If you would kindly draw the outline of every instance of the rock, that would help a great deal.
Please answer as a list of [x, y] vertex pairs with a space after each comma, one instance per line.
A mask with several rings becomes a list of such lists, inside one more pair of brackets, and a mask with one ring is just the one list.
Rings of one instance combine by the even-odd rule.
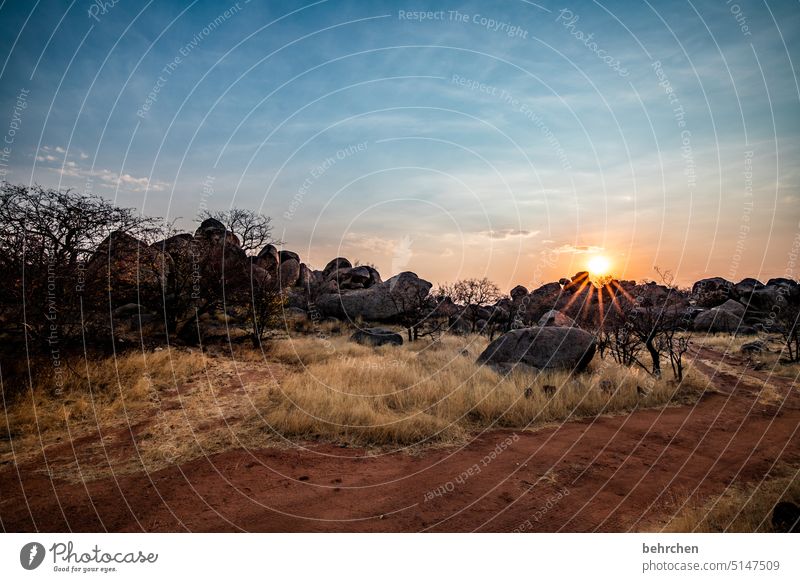
[[762, 340], [756, 340], [742, 345], [740, 349], [742, 353], [750, 355], [764, 352], [769, 351], [767, 345], [766, 341]]
[[706, 293], [710, 293], [722, 290], [725, 291], [730, 291], [734, 286], [732, 282], [720, 277], [713, 277], [700, 280], [693, 284], [692, 291], [691, 290], [692, 295], [698, 296]]
[[[527, 288], [521, 285], [516, 285], [510, 292], [510, 297], [515, 301], [521, 299], [528, 294]], [[560, 285], [559, 288], [560, 291]]]
[[355, 276], [359, 277], [364, 288], [368, 288], [374, 285], [382, 282], [380, 275], [376, 269], [369, 266], [363, 265], [361, 266], [355, 267], [349, 271], [350, 277]]
[[786, 501], [781, 501], [774, 507], [771, 521], [774, 531], [780, 533], [800, 533], [800, 508], [794, 503]]
[[308, 309], [308, 300], [306, 292], [298, 288], [294, 288], [285, 292], [285, 306], [288, 308], [296, 308], [304, 310], [304, 311]]
[[557, 310], [551, 310], [547, 312], [539, 319], [538, 324], [541, 327], [575, 327], [576, 323], [573, 319]]
[[300, 308], [294, 307], [289, 307], [283, 310], [283, 316], [285, 320], [300, 320], [300, 321], [308, 319], [308, 313], [304, 310]]
[[208, 218], [203, 220], [195, 233], [196, 237], [208, 238], [214, 235], [224, 235], [226, 231], [225, 225], [220, 221], [214, 218]]
[[293, 260], [297, 262], [299, 267], [300, 262], [300, 258], [298, 254], [294, 252], [286, 250], [281, 250], [279, 253], [279, 263], [283, 263], [288, 261]]
[[779, 287], [773, 286], [767, 286], [752, 291], [747, 295], [741, 297], [746, 304], [749, 311], [755, 311], [768, 312], [772, 311], [775, 306], [779, 304], [781, 293]]
[[589, 283], [589, 272], [582, 271], [575, 274], [568, 283], [564, 286], [564, 291], [570, 293], [574, 293], [578, 291], [583, 290]]
[[353, 267], [349, 260], [343, 257], [339, 257], [334, 259], [327, 264], [323, 270], [323, 278], [326, 280], [336, 275], [337, 271], [344, 269], [350, 269]]
[[531, 327], [509, 331], [491, 343], [478, 358], [478, 364], [514, 366], [520, 364], [539, 369], [551, 369], [556, 368], [580, 371], [585, 369], [595, 354], [596, 348], [595, 338], [589, 333], [576, 327]]
[[461, 318], [457, 318], [449, 323], [448, 328], [447, 328], [450, 333], [461, 336], [466, 335], [470, 333], [472, 328], [470, 324], [465, 320]]
[[337, 270], [332, 271], [329, 276], [329, 280], [335, 280], [341, 289], [361, 289], [365, 288], [365, 284], [369, 281], [370, 276], [368, 271], [348, 268], [342, 268]]
[[113, 310], [112, 314], [114, 318], [123, 318], [144, 315], [152, 315], [152, 312], [137, 303], [128, 303]]
[[103, 301], [107, 301], [110, 293], [112, 305], [121, 305], [144, 302], [153, 306], [160, 304], [164, 287], [174, 267], [174, 262], [170, 255], [156, 247], [150, 246], [130, 235], [120, 231], [115, 231], [103, 240], [87, 263], [86, 272], [87, 288], [92, 289]]
[[427, 296], [432, 286], [430, 282], [421, 279], [413, 272], [403, 272], [382, 283], [373, 286], [368, 289], [360, 289], [335, 293], [328, 293], [320, 296], [317, 301], [317, 307], [323, 315], [336, 317], [343, 319], [354, 320], [359, 317], [367, 321], [388, 321], [397, 316], [403, 309], [419, 303], [419, 298]]
[[313, 276], [311, 271], [304, 262], [299, 265], [299, 273], [296, 285], [305, 289], [308, 289], [311, 285], [313, 280]]
[[224, 239], [225, 243], [238, 247], [241, 246], [238, 238], [232, 233], [227, 231], [223, 223], [216, 219], [212, 218], [207, 218], [199, 226], [195, 233], [195, 238], [213, 242], [219, 242]]
[[388, 329], [376, 327], [377, 328], [369, 328], [356, 331], [350, 338], [350, 340], [363, 345], [377, 346], [388, 345], [394, 345], [399, 346], [403, 344], [403, 339], [401, 335]]
[[162, 241], [159, 241], [150, 245], [150, 247], [167, 253], [172, 256], [176, 254], [183, 254], [189, 249], [194, 238], [191, 234], [183, 233], [168, 238]]
[[278, 274], [281, 288], [287, 289], [296, 285], [300, 275], [300, 265], [298, 261], [294, 259], [288, 259], [281, 262], [278, 268]]
[[798, 282], [791, 279], [779, 277], [780, 278], [772, 278], [767, 281], [766, 286], [771, 287], [780, 287], [782, 286], [790, 288], [795, 288], [798, 286]]
[[271, 272], [275, 272], [280, 262], [279, 253], [276, 247], [271, 244], [267, 244], [257, 255], [260, 264], [266, 269]]
[[733, 286], [733, 291], [736, 298], [746, 298], [756, 290], [763, 289], [765, 286], [759, 281], [753, 278], [746, 278]]
[[701, 313], [695, 318], [693, 323], [695, 331], [708, 332], [732, 332], [737, 330], [741, 325], [745, 312], [745, 307], [740, 303], [732, 299], [728, 299], [724, 304]]

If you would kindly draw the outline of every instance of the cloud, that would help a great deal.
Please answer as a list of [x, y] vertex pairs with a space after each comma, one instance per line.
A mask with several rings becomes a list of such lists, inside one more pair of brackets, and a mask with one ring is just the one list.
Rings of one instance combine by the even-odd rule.
[[[60, 163], [56, 166], [45, 166], [50, 170], [58, 173], [63, 177], [69, 177], [87, 180], [95, 180], [99, 182], [100, 187], [111, 188], [119, 188], [134, 192], [139, 192], [147, 190], [158, 191], [167, 190], [171, 185], [167, 182], [152, 180], [146, 177], [137, 177], [129, 173], [119, 173], [104, 169], [99, 170], [81, 167], [74, 160], [66, 160], [61, 163], [61, 158], [50, 153], [36, 155], [36, 161], [46, 163]], [[55, 152], [61, 154], [66, 153], [65, 149], [59, 146], [54, 147], [44, 146], [40, 149], [45, 152]], [[79, 155], [80, 159], [87, 159], [89, 156], [82, 152]]]
[[481, 234], [492, 239], [505, 239], [513, 237], [533, 237], [539, 234], [540, 231], [533, 231], [521, 229], [502, 229], [498, 230], [483, 231]]
[[353, 232], [347, 232], [343, 238], [343, 244], [355, 249], [363, 250], [367, 249], [379, 254], [390, 255], [395, 251], [396, 242], [372, 235]]
[[580, 245], [564, 244], [553, 250], [557, 253], [562, 254], [592, 254], [604, 251], [604, 247], [592, 245]]

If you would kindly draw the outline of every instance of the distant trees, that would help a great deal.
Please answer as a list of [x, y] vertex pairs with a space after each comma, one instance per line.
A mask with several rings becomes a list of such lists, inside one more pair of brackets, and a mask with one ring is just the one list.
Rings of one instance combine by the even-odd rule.
[[479, 320], [488, 320], [492, 313], [486, 313], [486, 308], [496, 303], [502, 296], [499, 287], [487, 277], [478, 279], [474, 278], [459, 280], [451, 284], [446, 283], [441, 285], [438, 290], [438, 295], [450, 298], [461, 310], [461, 317], [469, 323], [472, 332], [478, 331], [477, 326]]

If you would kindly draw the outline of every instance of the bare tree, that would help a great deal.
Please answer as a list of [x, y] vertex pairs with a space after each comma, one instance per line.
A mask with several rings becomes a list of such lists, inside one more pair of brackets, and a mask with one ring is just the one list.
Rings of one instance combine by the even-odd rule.
[[281, 290], [278, 279], [270, 276], [267, 272], [251, 263], [250, 291], [242, 296], [240, 290], [240, 301], [244, 304], [246, 316], [246, 323], [254, 348], [260, 348], [267, 331], [276, 328], [282, 320], [281, 315], [285, 302], [285, 298]]
[[786, 355], [789, 362], [793, 362], [800, 361], [800, 305], [790, 303], [790, 299], [785, 298], [782, 293], [783, 300], [777, 317], [775, 322], [775, 326], [783, 339]]
[[80, 334], [84, 309], [91, 311], [97, 307], [94, 303], [82, 301], [87, 291], [84, 284], [85, 265], [101, 241], [116, 232], [143, 238], [158, 230], [156, 221], [141, 216], [132, 209], [121, 208], [97, 196], [80, 194], [70, 190], [62, 191], [35, 186], [13, 185], [4, 181], [0, 185], [0, 267], [4, 275], [0, 279], [0, 307], [9, 323], [15, 322], [31, 336], [52, 346]]
[[199, 216], [198, 222], [211, 218], [217, 220], [223, 224], [227, 230], [237, 237], [243, 250], [248, 253], [257, 252], [268, 244], [281, 244], [272, 238], [272, 226], [270, 217], [247, 209], [233, 208], [229, 210], [212, 212], [205, 209]]
[[445, 283], [439, 287], [438, 294], [444, 297], [450, 297], [453, 302], [461, 306], [463, 317], [470, 323], [472, 332], [476, 332], [478, 320], [487, 307], [497, 302], [502, 296], [499, 287], [487, 278], [485, 277], [480, 279], [474, 278], [459, 280], [452, 284]]

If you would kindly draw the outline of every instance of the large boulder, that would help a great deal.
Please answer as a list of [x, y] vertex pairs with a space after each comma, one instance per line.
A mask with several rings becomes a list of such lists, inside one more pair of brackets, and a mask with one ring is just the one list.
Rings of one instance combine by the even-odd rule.
[[298, 254], [294, 252], [286, 250], [281, 250], [279, 253], [279, 263], [283, 263], [290, 260], [293, 260], [300, 264], [300, 258]]
[[781, 302], [780, 298], [781, 294], [779, 288], [775, 286], [766, 286], [766, 287], [755, 289], [748, 294], [741, 297], [742, 302], [747, 305], [748, 311], [753, 312], [762, 312], [767, 313], [773, 310], [773, 308]]
[[754, 291], [762, 289], [765, 287], [761, 282], [753, 278], [745, 278], [733, 287], [733, 293], [736, 299], [747, 299]]
[[264, 268], [271, 272], [275, 272], [280, 262], [279, 252], [275, 246], [271, 244], [267, 244], [257, 255], [260, 265]]
[[489, 365], [497, 369], [504, 370], [521, 364], [538, 369], [563, 369], [580, 371], [586, 368], [594, 356], [596, 349], [595, 338], [589, 333], [576, 327], [531, 327], [509, 331], [491, 343], [478, 358], [478, 363]]
[[361, 265], [350, 270], [349, 273], [351, 277], [356, 276], [360, 278], [364, 288], [368, 288], [374, 285], [382, 282], [379, 272], [375, 268], [365, 265]]
[[376, 327], [372, 328], [362, 329], [357, 331], [351, 335], [350, 340], [363, 345], [377, 346], [388, 345], [394, 345], [399, 346], [403, 344], [403, 339], [401, 335], [385, 328]]
[[359, 318], [368, 321], [388, 321], [419, 302], [420, 298], [427, 296], [432, 286], [430, 282], [420, 279], [414, 272], [403, 272], [382, 283], [373, 286], [367, 289], [360, 289], [349, 291], [341, 290], [337, 293], [328, 293], [320, 296], [315, 304], [323, 315], [352, 320]]
[[728, 292], [732, 290], [734, 286], [732, 282], [720, 277], [713, 277], [700, 280], [695, 283], [692, 288], [692, 295], [699, 296], [708, 293], [712, 293], [720, 291]]
[[323, 278], [327, 280], [338, 275], [338, 271], [352, 268], [353, 266], [349, 260], [341, 256], [330, 261], [323, 270]]
[[238, 247], [240, 246], [240, 240], [232, 233], [227, 231], [223, 223], [214, 218], [207, 218], [199, 226], [195, 233], [195, 238], [212, 242], [219, 242], [223, 240], [228, 244]]
[[281, 288], [287, 289], [296, 285], [299, 279], [301, 271], [299, 262], [294, 259], [288, 259], [281, 262], [278, 268], [278, 274]]
[[299, 265], [299, 275], [297, 280], [296, 285], [305, 289], [308, 289], [311, 285], [313, 281], [313, 276], [312, 272], [304, 262]]
[[174, 258], [176, 255], [181, 256], [185, 255], [189, 250], [194, 239], [192, 235], [188, 233], [184, 233], [175, 235], [161, 241], [155, 242], [149, 246], [154, 249], [167, 253]]
[[87, 263], [86, 272], [87, 287], [99, 294], [99, 298], [105, 300], [110, 296], [113, 305], [119, 306], [131, 303], [148, 303], [156, 306], [160, 301], [164, 288], [175, 263], [169, 254], [147, 244], [124, 232], [115, 231], [103, 240]]
[[732, 299], [730, 299], [723, 304], [719, 306], [700, 313], [695, 319], [693, 324], [695, 331], [716, 333], [714, 332], [733, 332], [738, 330], [742, 324], [742, 320], [745, 314], [745, 307], [740, 303]]
[[[512, 300], [516, 301], [521, 299], [528, 294], [527, 288], [521, 285], [516, 285], [510, 292], [510, 296]], [[560, 291], [560, 285], [559, 288]]]
[[576, 323], [573, 319], [557, 310], [551, 310], [547, 312], [539, 319], [538, 324], [541, 327], [575, 327]]

